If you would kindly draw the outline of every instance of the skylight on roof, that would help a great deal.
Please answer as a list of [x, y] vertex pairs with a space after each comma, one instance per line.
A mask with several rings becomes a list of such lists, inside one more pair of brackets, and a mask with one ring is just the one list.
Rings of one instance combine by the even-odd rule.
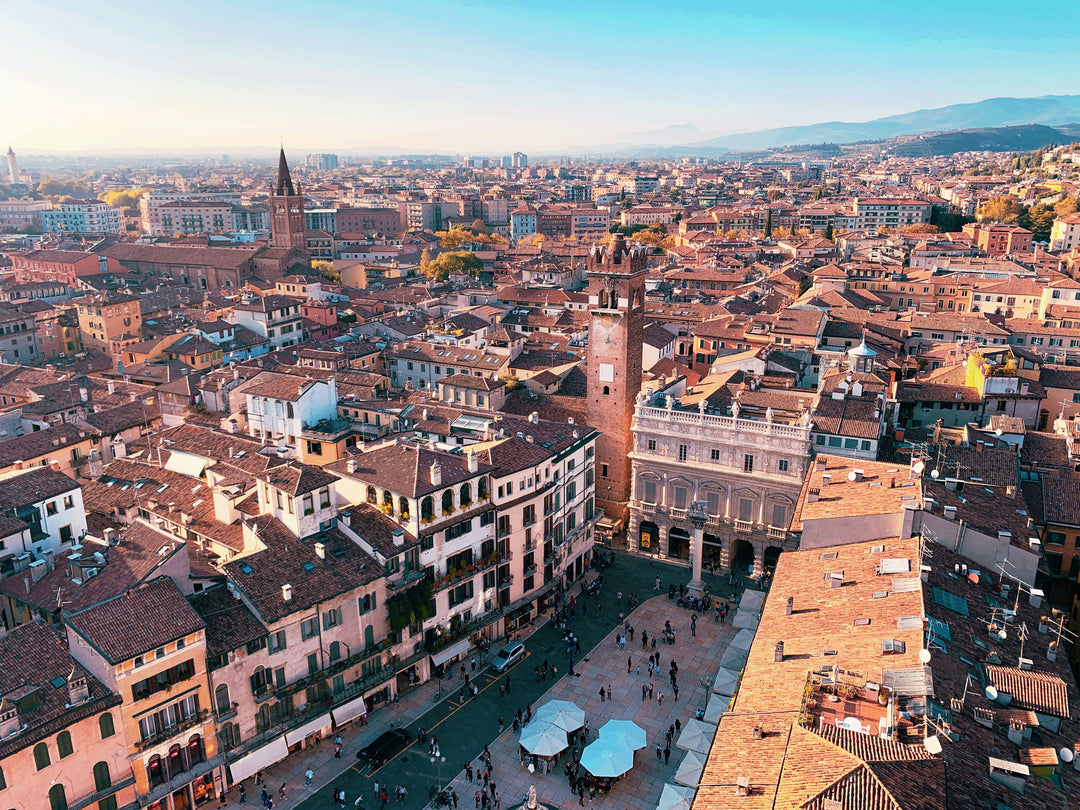
[[253, 573], [253, 568], [245, 563], [240, 566], [240, 570], [245, 574], [249, 574]]
[[933, 598], [936, 603], [965, 617], [969, 616], [967, 601], [963, 598], [944, 590], [934, 587], [932, 591]]
[[303, 569], [309, 572], [315, 570], [315, 564], [309, 561], [302, 563]]

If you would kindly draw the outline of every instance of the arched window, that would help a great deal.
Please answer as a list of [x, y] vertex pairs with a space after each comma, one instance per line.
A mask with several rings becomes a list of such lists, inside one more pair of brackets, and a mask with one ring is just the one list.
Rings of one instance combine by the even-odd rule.
[[363, 597], [361, 604], [361, 613], [368, 613], [371, 609], [371, 598], [369, 594]]
[[68, 810], [68, 804], [66, 798], [65, 787], [61, 784], [55, 784], [50, 789], [48, 795], [49, 796], [50, 810]]
[[111, 787], [111, 777], [108, 763], [104, 761], [100, 761], [94, 765], [93, 770], [96, 791], [101, 791]]
[[199, 763], [205, 760], [202, 736], [197, 734], [190, 737], [187, 747], [188, 754], [187, 759], [187, 767], [190, 768]]
[[434, 501], [430, 496], [426, 496], [421, 502], [420, 508], [421, 512], [421, 519], [430, 520], [434, 514]]
[[6, 789], [7, 787], [2, 768], [0, 768], [0, 790]]
[[366, 498], [368, 503], [373, 504], [377, 504], [377, 492], [375, 487], [369, 485], [367, 488], [367, 493]]
[[332, 641], [329, 647], [329, 657], [332, 662], [341, 658], [341, 654], [340, 643], [337, 641]]
[[603, 395], [607, 396], [610, 392], [610, 387], [605, 385], [603, 388]]
[[441, 503], [442, 501], [442, 511], [445, 513], [449, 513], [453, 511], [454, 507], [452, 490], [448, 489], [443, 492]]
[[115, 732], [113, 719], [110, 713], [104, 713], [99, 718], [99, 723], [100, 735], [102, 739], [105, 739], [112, 736]]
[[164, 771], [162, 759], [160, 755], [154, 754], [147, 763], [147, 770], [149, 783], [151, 788], [164, 783], [166, 781]]
[[365, 647], [369, 649], [375, 645], [374, 634], [374, 629], [372, 625], [367, 625], [364, 630], [365, 638]]
[[482, 499], [486, 498], [488, 495], [487, 476], [480, 478], [477, 483], [478, 497]]
[[393, 507], [393, 497], [391, 492], [387, 490], [384, 490], [383, 495], [383, 503]]
[[464, 507], [465, 504], [471, 503], [471, 487], [468, 483], [464, 483], [461, 487], [459, 493], [459, 503]]
[[186, 770], [184, 765], [182, 751], [179, 744], [174, 744], [170, 749], [167, 756], [169, 779], [171, 780]]
[[409, 503], [407, 498], [402, 495], [399, 499], [399, 508], [398, 506], [399, 515], [404, 516], [409, 514]]
[[73, 750], [72, 742], [70, 733], [66, 730], [59, 733], [57, 737], [58, 758], [62, 759], [72, 754]]
[[228, 684], [219, 684], [215, 690], [215, 701], [217, 708], [217, 712], [221, 714], [228, 713], [231, 709], [231, 702], [229, 692]]
[[49, 752], [46, 743], [43, 742], [36, 745], [33, 751], [36, 768], [39, 771], [50, 765], [51, 761]]

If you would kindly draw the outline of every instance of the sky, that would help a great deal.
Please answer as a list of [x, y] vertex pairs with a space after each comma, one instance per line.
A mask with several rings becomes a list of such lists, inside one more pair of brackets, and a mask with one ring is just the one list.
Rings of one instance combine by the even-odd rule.
[[176, 3], [1, 0], [16, 12], [4, 15], [0, 69], [0, 144], [11, 143], [18, 152], [191, 148], [221, 150], [258, 147], [341, 152], [365, 148], [492, 154], [622, 142], [631, 133], [690, 123], [706, 136], [825, 121], [855, 121], [998, 96], [1034, 96], [1080, 93], [1080, 3], [1064, 2], [1029, 12], [1000, 0], [908, 0], [741, 3], [695, 2], [642, 3], [587, 0], [388, 2], [310, 0], [243, 2], [192, 0]]

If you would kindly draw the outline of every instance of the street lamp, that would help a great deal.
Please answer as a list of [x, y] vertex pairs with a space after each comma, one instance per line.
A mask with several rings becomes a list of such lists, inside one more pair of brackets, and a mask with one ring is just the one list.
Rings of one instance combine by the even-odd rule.
[[445, 760], [445, 756], [437, 756], [433, 755], [428, 758], [431, 764], [437, 765], [437, 782], [435, 792], [436, 799], [442, 790], [441, 783], [441, 768]]

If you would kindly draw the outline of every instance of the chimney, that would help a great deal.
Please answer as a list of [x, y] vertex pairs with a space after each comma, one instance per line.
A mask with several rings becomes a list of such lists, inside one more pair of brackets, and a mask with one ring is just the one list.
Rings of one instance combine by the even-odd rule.
[[282, 596], [283, 600], [287, 602], [291, 601], [292, 597], [292, 588], [291, 584], [284, 584], [281, 586]]
[[72, 677], [68, 680], [69, 698], [69, 705], [73, 706], [79, 704], [88, 699], [89, 695], [89, 689], [86, 677], [82, 676], [77, 676], [73, 673]]
[[42, 559], [40, 560], [36, 560], [30, 564], [29, 569], [31, 573], [32, 581], [36, 584], [47, 572], [47, 563]]
[[346, 467], [346, 471], [349, 473], [355, 473], [357, 469], [357, 461], [351, 458], [347, 460]]
[[84, 403], [88, 402], [89, 398], [88, 389], [84, 387], [79, 387], [80, 400]]
[[317, 557], [321, 559], [325, 559], [326, 547], [324, 543], [320, 542], [316, 542], [314, 545], [314, 549]]
[[1021, 745], [1024, 738], [1024, 724], [1013, 719], [1009, 724], [1009, 728], [1007, 734], [1009, 741], [1016, 745]]
[[102, 273], [107, 273], [108, 271], [107, 257], [102, 254], [98, 254], [99, 272]]
[[809, 487], [807, 495], [807, 502], [809, 503], [818, 502], [820, 495], [820, 487]]
[[112, 379], [107, 382], [107, 389], [109, 394], [111, 395], [115, 393], [115, 383]]
[[1041, 607], [1044, 596], [1044, 590], [1037, 588], [1032, 588], [1029, 593], [1029, 603], [1033, 608], [1038, 609]]
[[786, 615], [793, 615], [793, 597], [789, 596], [786, 601]]
[[741, 776], [737, 780], [735, 795], [738, 797], [746, 797], [750, 796], [750, 792], [749, 777]]
[[774, 650], [774, 662], [784, 662], [784, 642], [781, 640], [775, 643]]
[[116, 459], [126, 458], [127, 451], [126, 450], [126, 445], [120, 436], [115, 436], [112, 442], [113, 457]]
[[437, 461], [434, 461], [430, 467], [430, 479], [431, 485], [437, 487], [441, 485], [441, 467]]
[[763, 728], [759, 725], [755, 725], [753, 728], [753, 739], [758, 740], [763, 740]]
[[829, 486], [831, 483], [831, 474], [824, 474], [822, 477], [822, 486]]
[[475, 474], [478, 470], [478, 460], [474, 451], [471, 450], [466, 453], [468, 471]]
[[103, 538], [109, 546], [115, 545], [117, 541], [117, 530], [111, 527], [106, 527], [103, 532]]
[[534, 411], [529, 414], [528, 421], [534, 424], [538, 424], [538, 418], [539, 420], [538, 412]]

